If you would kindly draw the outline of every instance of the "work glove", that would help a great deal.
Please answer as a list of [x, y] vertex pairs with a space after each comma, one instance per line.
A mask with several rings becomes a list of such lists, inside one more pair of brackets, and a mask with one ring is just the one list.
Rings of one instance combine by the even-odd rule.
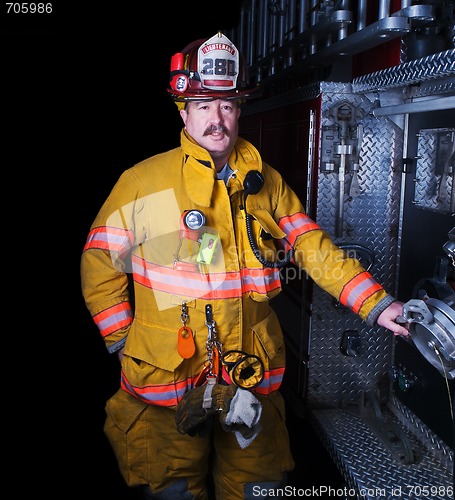
[[207, 383], [191, 390], [187, 392], [177, 406], [175, 418], [178, 431], [182, 434], [187, 434], [193, 437], [197, 434], [202, 435], [206, 434], [211, 427], [213, 417], [217, 412], [225, 419], [230, 407], [230, 403], [237, 390], [237, 386], [233, 385], [224, 385], [218, 384], [209, 379]]
[[260, 418], [262, 413], [262, 406], [258, 399], [250, 391], [239, 388], [230, 402], [230, 406], [228, 412], [223, 412], [220, 416], [220, 421], [224, 430], [234, 432], [236, 438], [239, 445], [242, 449], [247, 447], [254, 440], [261, 430]]

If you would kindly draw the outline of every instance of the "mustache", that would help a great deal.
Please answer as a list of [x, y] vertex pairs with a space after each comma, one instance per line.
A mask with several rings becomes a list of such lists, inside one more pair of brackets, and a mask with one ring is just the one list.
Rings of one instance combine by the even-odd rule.
[[227, 129], [227, 128], [222, 125], [211, 125], [204, 131], [203, 136], [205, 136], [209, 135], [214, 132], [223, 133], [227, 136], [229, 136], [229, 132]]

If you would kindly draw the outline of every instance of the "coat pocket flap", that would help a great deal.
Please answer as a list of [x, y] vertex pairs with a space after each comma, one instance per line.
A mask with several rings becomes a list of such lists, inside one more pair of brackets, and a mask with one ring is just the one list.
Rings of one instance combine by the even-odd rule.
[[126, 433], [148, 405], [145, 403], [133, 397], [122, 390], [120, 390], [106, 402], [106, 412], [115, 424], [122, 432]]
[[173, 371], [182, 363], [183, 359], [178, 352], [178, 330], [169, 329], [156, 325], [146, 325], [135, 320], [130, 330], [125, 348], [125, 354], [131, 357], [144, 361], [149, 364], [158, 368], [168, 371]]
[[284, 347], [283, 339], [281, 333], [281, 328], [277, 317], [272, 311], [268, 316], [258, 323], [253, 326], [252, 329], [259, 340], [269, 359], [271, 360], [276, 357], [277, 354], [281, 353]]

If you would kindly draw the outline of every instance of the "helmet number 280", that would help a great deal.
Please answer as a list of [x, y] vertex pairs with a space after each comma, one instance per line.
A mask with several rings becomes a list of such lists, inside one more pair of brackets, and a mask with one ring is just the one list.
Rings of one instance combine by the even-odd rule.
[[218, 59], [204, 58], [203, 63], [202, 74], [207, 75], [220, 75], [235, 76], [236, 74], [235, 61], [231, 59], [224, 59], [216, 58]]

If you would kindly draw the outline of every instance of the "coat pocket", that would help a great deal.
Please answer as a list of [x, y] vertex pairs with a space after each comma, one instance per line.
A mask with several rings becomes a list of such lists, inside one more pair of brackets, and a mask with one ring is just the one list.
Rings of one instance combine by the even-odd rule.
[[254, 354], [258, 355], [265, 362], [269, 365], [272, 364], [281, 363], [285, 356], [285, 349], [284, 340], [281, 327], [278, 319], [274, 311], [271, 308], [269, 313], [264, 319], [252, 326], [253, 336], [253, 348]]
[[[117, 460], [121, 474], [129, 486], [134, 486], [146, 483], [147, 475], [146, 461], [142, 458], [146, 453], [146, 426], [141, 422], [141, 418], [148, 405], [138, 400], [121, 389], [108, 400], [106, 404], [106, 413], [107, 417], [105, 422], [104, 429], [105, 434], [113, 450]], [[130, 445], [134, 442], [134, 448]]]
[[159, 325], [147, 325], [135, 320], [130, 330], [124, 352], [128, 356], [136, 360], [144, 361], [148, 364], [160, 369], [172, 372], [182, 363], [183, 359], [178, 352], [178, 332], [174, 329], [166, 328]]
[[280, 324], [274, 311], [270, 309], [270, 313], [260, 322], [252, 326], [253, 334], [253, 353], [262, 359], [264, 366], [264, 378], [261, 384], [254, 390], [263, 395], [269, 395], [278, 389], [281, 385], [285, 371], [286, 357], [284, 340]]
[[109, 399], [106, 404], [106, 413], [112, 421], [123, 433], [127, 433], [148, 405], [141, 401], [126, 393], [124, 390], [121, 389]]

